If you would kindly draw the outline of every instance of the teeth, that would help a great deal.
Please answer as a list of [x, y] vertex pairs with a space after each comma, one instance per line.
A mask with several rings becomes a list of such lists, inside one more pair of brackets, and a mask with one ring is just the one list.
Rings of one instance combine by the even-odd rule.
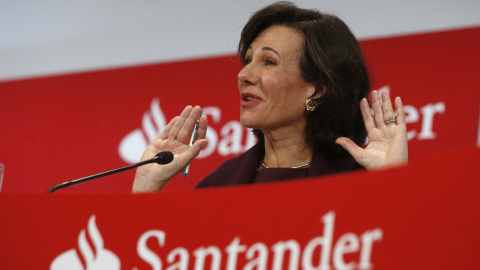
[[245, 97], [245, 100], [248, 101], [253, 100], [253, 98], [251, 97]]

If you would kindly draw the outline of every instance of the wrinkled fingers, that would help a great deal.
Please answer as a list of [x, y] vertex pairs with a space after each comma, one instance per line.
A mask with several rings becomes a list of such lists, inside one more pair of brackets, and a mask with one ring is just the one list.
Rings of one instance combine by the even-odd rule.
[[157, 138], [158, 139], [163, 140], [167, 139], [170, 132], [176, 122], [179, 118], [179, 116], [177, 116], [173, 118], [161, 132]]
[[183, 126], [185, 122], [188, 118], [193, 108], [193, 107], [189, 105], [190, 106], [186, 106], [178, 118], [169, 132], [167, 137], [170, 139], [175, 140], [177, 140], [178, 135]]
[[383, 104], [382, 108], [383, 110], [384, 121], [386, 125], [392, 124], [396, 124], [396, 118], [388, 91], [384, 91], [381, 96], [381, 97]]
[[360, 103], [360, 107], [362, 115], [364, 122], [365, 127], [368, 133], [371, 129], [375, 129], [376, 127], [375, 120], [373, 117], [373, 115], [367, 100], [366, 98], [363, 98]]
[[396, 97], [395, 101], [395, 105], [397, 112], [397, 124], [402, 125], [406, 125], [404, 109], [403, 108], [403, 104], [400, 97]]
[[184, 143], [189, 143], [190, 139], [191, 136], [197, 121], [201, 113], [201, 109], [199, 106], [195, 106], [190, 112], [189, 116], [187, 118], [184, 122], [183, 125], [179, 131], [177, 136], [177, 140]]
[[372, 107], [374, 114], [374, 118], [377, 126], [380, 127], [384, 125], [384, 121], [383, 110], [378, 91], [375, 90], [371, 92]]
[[205, 139], [208, 125], [208, 121], [207, 116], [203, 115], [200, 120], [199, 127], [198, 131], [197, 140], [204, 139]]

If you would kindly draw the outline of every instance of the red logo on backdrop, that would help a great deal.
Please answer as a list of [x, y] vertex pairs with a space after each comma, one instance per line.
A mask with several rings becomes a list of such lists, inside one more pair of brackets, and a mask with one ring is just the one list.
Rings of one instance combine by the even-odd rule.
[[[89, 270], [100, 269], [111, 270], [120, 269], [120, 260], [115, 254], [108, 250], [104, 249], [104, 244], [103, 239], [97, 227], [94, 214], [89, 218], [87, 232], [83, 229], [78, 236], [78, 247], [79, 253], [77, 253], [75, 249], [71, 249], [61, 254], [52, 261], [50, 268], [52, 270], [62, 270], [66, 269], [75, 270]], [[90, 245], [88, 239], [90, 239], [93, 246]], [[85, 266], [83, 265], [82, 261], [84, 262]]]
[[166, 118], [160, 106], [159, 98], [154, 98], [151, 103], [150, 110], [145, 112], [141, 121], [141, 128], [136, 129], [125, 136], [119, 144], [118, 152], [123, 161], [127, 163], [134, 163], [139, 162], [141, 157], [149, 142], [155, 139], [156, 136], [163, 130], [166, 125]]

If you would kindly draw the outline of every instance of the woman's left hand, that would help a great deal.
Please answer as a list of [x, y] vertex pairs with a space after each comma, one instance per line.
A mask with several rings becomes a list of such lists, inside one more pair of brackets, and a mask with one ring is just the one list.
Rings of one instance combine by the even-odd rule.
[[400, 97], [395, 98], [395, 106], [397, 111], [396, 120], [389, 123], [385, 122], [395, 116], [388, 91], [383, 92], [381, 98], [384, 104], [382, 105], [378, 91], [373, 91], [371, 95], [372, 103], [373, 115], [365, 97], [360, 103], [360, 106], [368, 136], [368, 144], [366, 148], [361, 148], [348, 138], [344, 137], [337, 138], [336, 142], [348, 151], [358, 163], [368, 170], [373, 170], [408, 164], [408, 155], [407, 134], [405, 116], [402, 103]]

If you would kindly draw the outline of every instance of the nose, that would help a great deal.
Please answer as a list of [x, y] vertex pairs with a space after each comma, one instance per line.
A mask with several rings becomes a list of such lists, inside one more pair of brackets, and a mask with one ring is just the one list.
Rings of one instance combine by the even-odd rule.
[[240, 72], [238, 74], [238, 81], [239, 85], [244, 84], [252, 85], [257, 83], [259, 78], [258, 77], [257, 72], [254, 67], [253, 63], [251, 63], [249, 64], [244, 66]]

